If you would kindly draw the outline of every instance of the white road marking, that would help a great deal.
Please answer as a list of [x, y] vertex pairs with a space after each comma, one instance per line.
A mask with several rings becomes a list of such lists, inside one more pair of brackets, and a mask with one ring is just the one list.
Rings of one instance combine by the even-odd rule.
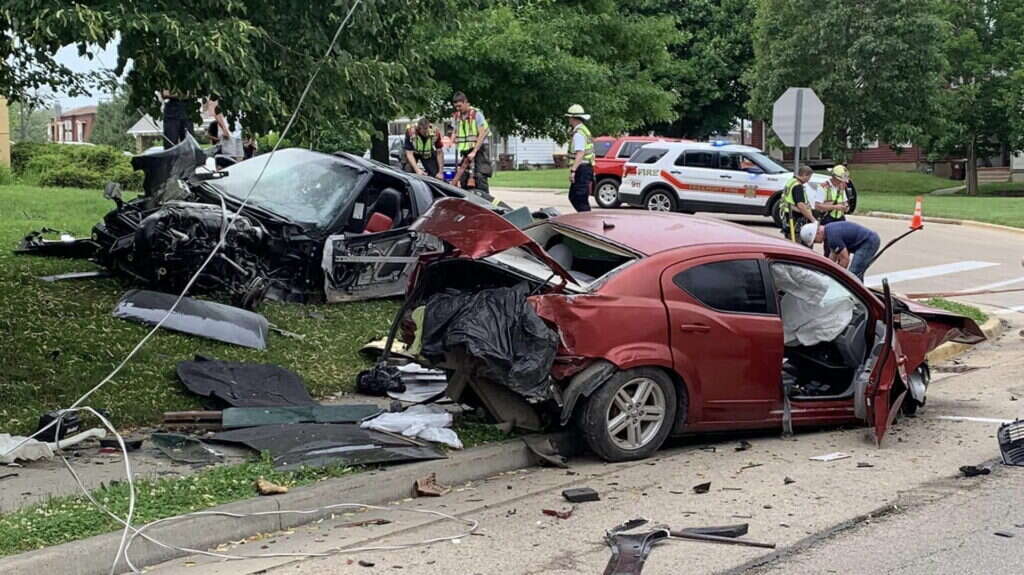
[[984, 423], [993, 423], [998, 424], [1011, 423], [1015, 420], [979, 417], [957, 416], [935, 416], [934, 419], [957, 421], [964, 421]]
[[991, 267], [1000, 265], [999, 263], [969, 260], [945, 264], [909, 269], [867, 276], [864, 283], [868, 286], [880, 286], [883, 279], [888, 279], [889, 284], [932, 277]]
[[962, 291], [980, 291], [1000, 288], [1014, 284], [1024, 282], [1024, 276], [1002, 281], [966, 289]]
[[998, 315], [1002, 315], [1014, 313], [1020, 313], [1024, 312], [1024, 305], [1017, 305], [1019, 306], [1014, 306], [1001, 309], [994, 311], [993, 313]]

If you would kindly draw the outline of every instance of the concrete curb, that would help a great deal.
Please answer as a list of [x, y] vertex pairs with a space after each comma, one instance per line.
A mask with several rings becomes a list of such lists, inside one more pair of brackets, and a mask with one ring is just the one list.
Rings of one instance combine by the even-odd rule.
[[[944, 362], [973, 348], [973, 345], [953, 342], [947, 342], [942, 344], [928, 354], [926, 359], [932, 364]], [[998, 317], [992, 316], [981, 327], [987, 339], [992, 340], [999, 336], [1005, 329], [1002, 321]]]
[[[923, 223], [936, 223], [980, 228], [1019, 234], [1024, 234], [1024, 228], [1015, 227], [976, 221], [972, 220], [967, 220], [933, 217], [926, 217]], [[871, 211], [856, 215], [886, 219], [909, 220], [913, 217], [907, 214], [901, 214]]]
[[[295, 489], [286, 494], [254, 498], [211, 508], [205, 511], [224, 511], [236, 513], [252, 513], [312, 509], [339, 503], [358, 503], [379, 505], [413, 496], [415, 479], [436, 472], [439, 483], [460, 484], [533, 465], [533, 456], [521, 440], [517, 439], [452, 453], [448, 459], [402, 465], [324, 481]], [[169, 544], [197, 549], [211, 549], [224, 542], [243, 539], [261, 533], [275, 532], [319, 520], [337, 511], [301, 515], [268, 515], [238, 519], [223, 517], [195, 517], [160, 525], [145, 532], [158, 540]], [[34, 575], [42, 573], [56, 573], [80, 575], [104, 575], [109, 571], [122, 534], [118, 531], [0, 559], [0, 572], [9, 575]], [[131, 549], [132, 562], [139, 568], [168, 561], [186, 555], [180, 551], [165, 549], [138, 537]], [[127, 571], [122, 561], [118, 573]]]

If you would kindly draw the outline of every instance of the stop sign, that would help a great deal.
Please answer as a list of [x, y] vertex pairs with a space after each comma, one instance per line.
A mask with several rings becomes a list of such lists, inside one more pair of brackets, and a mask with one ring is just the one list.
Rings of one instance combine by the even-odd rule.
[[780, 97], [776, 100], [773, 106], [772, 128], [784, 145], [792, 147], [803, 147], [809, 145], [822, 132], [824, 116], [824, 105], [811, 88], [791, 87]]

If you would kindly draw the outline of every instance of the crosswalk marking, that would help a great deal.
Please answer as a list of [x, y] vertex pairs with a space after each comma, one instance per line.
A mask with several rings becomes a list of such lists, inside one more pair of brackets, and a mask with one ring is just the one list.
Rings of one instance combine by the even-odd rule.
[[865, 285], [873, 287], [881, 286], [883, 279], [887, 279], [890, 284], [907, 281], [951, 274], [997, 266], [1001, 264], [990, 262], [969, 260], [945, 264], [923, 267], [870, 275], [865, 278]]

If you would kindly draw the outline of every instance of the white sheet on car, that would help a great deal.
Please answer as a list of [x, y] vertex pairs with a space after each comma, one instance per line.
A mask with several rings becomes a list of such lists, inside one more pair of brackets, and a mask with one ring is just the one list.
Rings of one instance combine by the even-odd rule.
[[789, 346], [809, 346], [833, 340], [840, 335], [852, 320], [856, 301], [839, 283], [820, 273], [795, 265], [773, 265], [772, 272], [776, 288], [786, 293], [781, 300], [781, 312], [784, 334], [784, 345]]

